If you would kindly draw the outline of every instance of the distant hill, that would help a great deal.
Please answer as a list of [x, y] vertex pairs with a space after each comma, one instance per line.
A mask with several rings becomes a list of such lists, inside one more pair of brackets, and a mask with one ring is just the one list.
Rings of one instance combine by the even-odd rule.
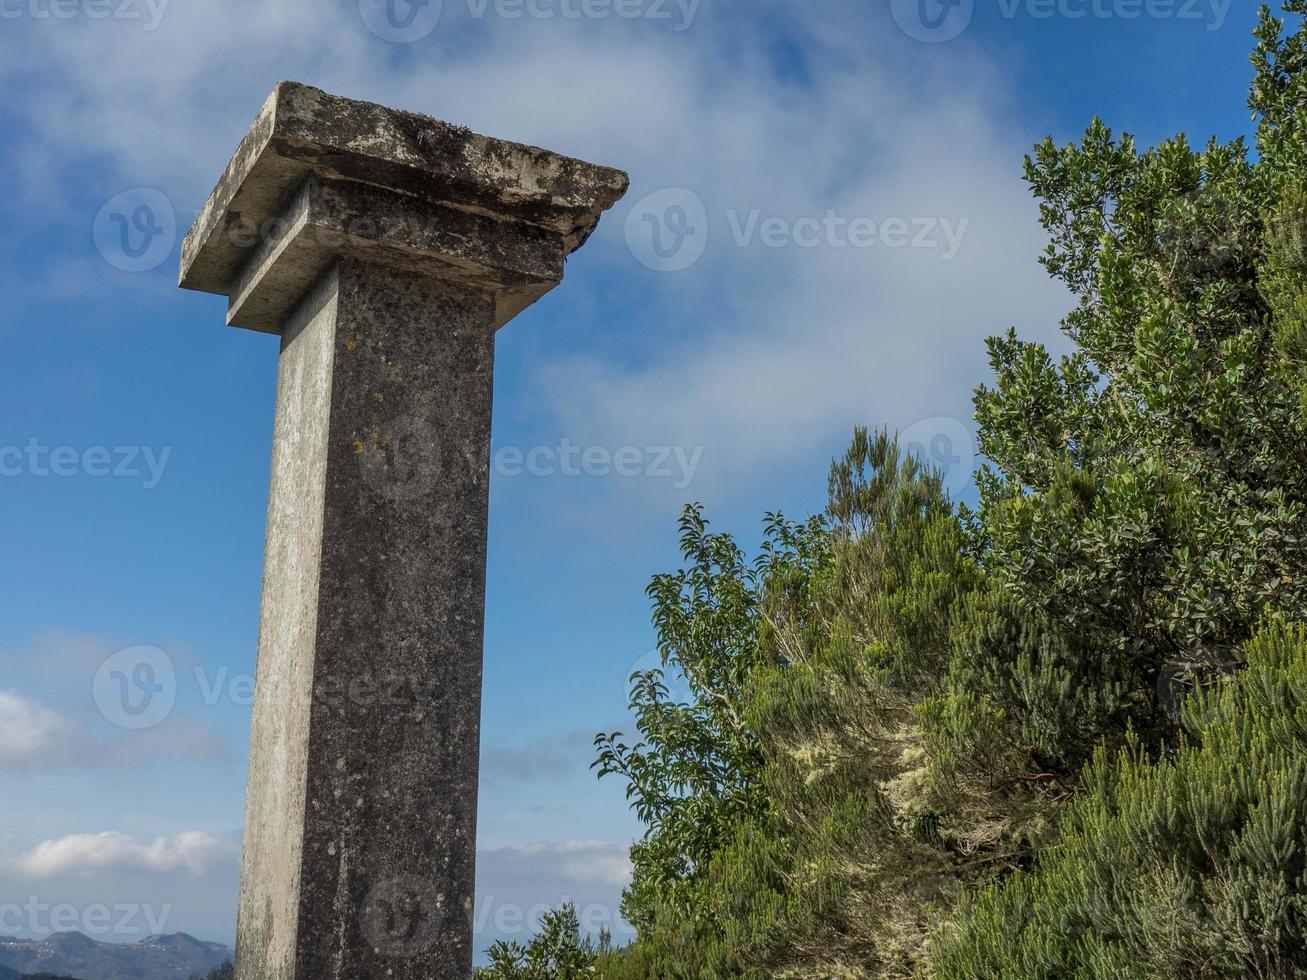
[[78, 932], [66, 932], [35, 940], [0, 939], [0, 980], [16, 980], [36, 974], [85, 980], [186, 980], [196, 973], [203, 975], [233, 957], [231, 949], [221, 944], [202, 941], [183, 933], [151, 937], [132, 944], [98, 942]]

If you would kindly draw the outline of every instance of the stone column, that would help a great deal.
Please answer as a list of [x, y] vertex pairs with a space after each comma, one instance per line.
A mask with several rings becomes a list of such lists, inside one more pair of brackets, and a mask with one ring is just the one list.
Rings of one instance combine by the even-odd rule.
[[444, 980], [471, 975], [477, 779], [494, 331], [562, 280], [563, 264], [627, 187], [625, 174], [522, 145], [483, 137], [429, 118], [338, 97], [295, 83], [280, 83], [241, 144], [182, 245], [181, 286], [228, 296], [228, 323], [280, 335], [280, 357], [238, 928], [238, 980]]

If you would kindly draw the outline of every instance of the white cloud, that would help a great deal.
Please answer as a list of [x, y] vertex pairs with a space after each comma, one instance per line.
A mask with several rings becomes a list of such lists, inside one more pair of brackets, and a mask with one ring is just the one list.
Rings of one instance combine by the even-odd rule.
[[141, 842], [118, 832], [78, 834], [42, 842], [30, 851], [18, 857], [13, 863], [18, 872], [32, 878], [48, 878], [64, 874], [96, 873], [112, 871], [159, 874], [182, 871], [191, 876], [200, 876], [215, 868], [231, 864], [238, 858], [239, 848], [235, 843], [204, 832], [195, 831], [157, 838], [151, 842]]
[[490, 853], [497, 858], [507, 857], [529, 864], [553, 864], [560, 876], [578, 884], [603, 884], [624, 887], [630, 882], [632, 869], [627, 846], [608, 842], [587, 840], [544, 842], [504, 848]]
[[81, 743], [81, 738], [76, 725], [64, 716], [16, 692], [0, 690], [0, 770], [44, 767], [62, 765], [76, 757]]

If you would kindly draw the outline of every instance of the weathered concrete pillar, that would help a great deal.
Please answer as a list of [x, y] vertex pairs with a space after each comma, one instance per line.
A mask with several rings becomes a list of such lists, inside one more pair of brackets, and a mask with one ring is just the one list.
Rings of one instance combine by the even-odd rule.
[[628, 186], [625, 174], [515, 143], [493, 140], [426, 118], [284, 82], [273, 92], [184, 240], [180, 285], [229, 296], [228, 323], [282, 335], [238, 926], [237, 967], [239, 980], [441, 980], [470, 977], [492, 371], [495, 330], [560, 282], [564, 263]]

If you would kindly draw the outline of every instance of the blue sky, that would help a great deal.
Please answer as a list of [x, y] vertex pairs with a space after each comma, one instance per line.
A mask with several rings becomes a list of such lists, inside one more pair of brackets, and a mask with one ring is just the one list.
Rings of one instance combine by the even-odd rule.
[[[1253, 6], [1220, 0], [924, 0], [445, 0], [388, 20], [383, 1], [0, 0], [0, 218], [0, 501], [0, 934], [37, 934], [57, 924], [109, 938], [141, 938], [147, 924], [232, 941], [276, 366], [276, 338], [223, 327], [223, 299], [176, 290], [177, 243], [274, 82], [292, 78], [629, 170], [633, 187], [569, 266], [567, 282], [498, 335], [488, 587], [478, 910], [480, 940], [524, 933], [519, 912], [572, 897], [597, 925], [613, 913], [636, 827], [619, 784], [590, 774], [592, 733], [624, 724], [626, 678], [654, 648], [643, 589], [652, 573], [677, 567], [675, 520], [683, 503], [702, 500], [714, 524], [754, 542], [764, 510], [801, 515], [822, 507], [826, 468], [856, 423], [887, 424], [953, 464], [950, 479], [965, 494], [971, 453], [969, 391], [986, 376], [982, 338], [1010, 327], [1053, 344], [1068, 300], [1035, 263], [1043, 239], [1021, 177], [1021, 155], [1043, 134], [1071, 140], [1096, 113], [1148, 144], [1184, 129], [1196, 140], [1245, 134]], [[143, 659], [170, 673], [171, 714], [135, 730], [100, 705], [112, 664]], [[134, 258], [117, 234], [151, 204], [151, 248]]]

